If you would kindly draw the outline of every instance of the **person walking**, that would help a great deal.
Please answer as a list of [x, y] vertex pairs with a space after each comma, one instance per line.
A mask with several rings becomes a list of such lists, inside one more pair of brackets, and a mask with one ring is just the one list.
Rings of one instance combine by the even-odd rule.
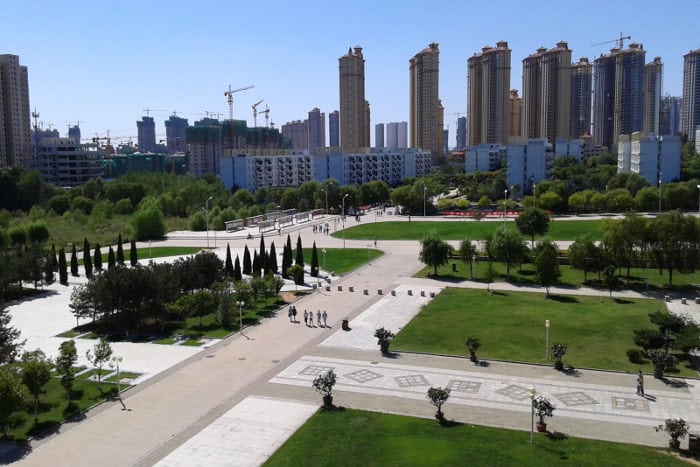
[[317, 318], [317, 322], [319, 327], [321, 327], [322, 326], [321, 321], [321, 314], [320, 310], [317, 310], [317, 315], [316, 313]]
[[326, 310], [324, 310], [322, 315], [323, 321], [324, 328], [325, 327], [327, 327], [327, 318], [328, 316]]
[[304, 317], [305, 325], [308, 326], [308, 317], [307, 310], [304, 310]]
[[643, 375], [641, 371], [642, 370], [639, 370], [637, 380], [637, 395], [644, 397], [644, 388]]
[[293, 321], [295, 323], [297, 322], [296, 318], [297, 314], [297, 311], [295, 306], [294, 306], [292, 311]]
[[292, 308], [291, 306], [288, 310], [288, 317], [290, 322], [292, 322], [292, 317], [293, 313]]

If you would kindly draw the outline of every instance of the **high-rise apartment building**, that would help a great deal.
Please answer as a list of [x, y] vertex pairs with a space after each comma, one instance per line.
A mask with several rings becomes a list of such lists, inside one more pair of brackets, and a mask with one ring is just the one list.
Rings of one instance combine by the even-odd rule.
[[326, 147], [325, 138], [325, 113], [323, 113], [317, 108], [313, 108], [308, 114], [308, 148], [310, 154], [316, 154], [319, 147]]
[[408, 122], [391, 122], [386, 125], [386, 147], [391, 149], [402, 148], [408, 148], [408, 141], [407, 137], [408, 133]]
[[597, 145], [608, 147], [611, 150], [616, 147], [618, 136], [622, 134], [631, 134], [642, 130], [644, 121], [644, 99], [645, 51], [641, 44], [631, 43], [627, 49], [613, 48], [609, 54], [603, 55], [596, 59], [594, 63], [594, 77], [595, 81], [594, 98], [594, 132], [593, 136]]
[[380, 123], [375, 125], [375, 142], [374, 147], [377, 148], [383, 148], [384, 146], [384, 123]]
[[695, 140], [696, 136], [695, 130], [700, 124], [700, 49], [697, 49], [684, 55], [683, 86], [681, 121], [681, 133], [686, 134], [689, 140]]
[[339, 111], [335, 111], [329, 113], [329, 147], [340, 147], [340, 122]]
[[141, 121], [137, 121], [138, 148], [140, 152], [156, 152], [155, 122], [153, 118], [148, 116], [144, 116]]
[[32, 165], [32, 155], [30, 145], [31, 125], [29, 100], [28, 71], [26, 66], [21, 66], [17, 55], [3, 54], [0, 58], [0, 167], [7, 166], [23, 166], [27, 167]]
[[476, 53], [468, 59], [467, 88], [467, 95], [468, 141], [470, 146], [485, 143], [494, 143], [507, 144], [509, 135], [509, 121], [508, 117], [510, 93], [510, 74], [511, 52], [506, 41], [499, 41], [495, 47], [484, 47], [480, 53]]
[[463, 116], [462, 117], [458, 117], [457, 122], [456, 145], [456, 149], [463, 149], [467, 147], [467, 118]]
[[347, 54], [339, 58], [340, 119], [340, 144], [343, 149], [350, 151], [370, 146], [369, 129], [369, 104], [365, 98], [365, 79], [364, 66], [365, 62], [361, 47], [357, 46], [353, 49], [349, 49]]
[[578, 62], [571, 65], [571, 86], [570, 109], [570, 128], [569, 133], [571, 138], [578, 138], [591, 132], [591, 108], [593, 85], [593, 66], [589, 61], [587, 57], [581, 57]]
[[68, 138], [72, 138], [77, 144], [81, 144], [81, 131], [78, 125], [73, 125], [75, 126], [70, 126], [68, 130]]
[[662, 79], [663, 65], [660, 57], [655, 57], [653, 61], [645, 65], [644, 90], [644, 132], [659, 135], [660, 104], [662, 92]]
[[309, 127], [308, 120], [295, 120], [297, 121], [289, 122], [283, 125], [281, 130], [284, 138], [291, 140], [293, 150], [309, 150]]
[[541, 48], [523, 60], [522, 115], [521, 135], [526, 138], [545, 138], [549, 141], [554, 141], [559, 138], [569, 139], [570, 124], [571, 76], [571, 51], [568, 47], [567, 42], [561, 41], [552, 49]]
[[173, 154], [177, 152], [186, 152], [187, 148], [187, 140], [186, 136], [188, 124], [188, 120], [172, 114], [165, 122], [166, 134], [166, 145], [168, 154]]
[[510, 93], [509, 108], [509, 137], [517, 137], [521, 136], [522, 116], [522, 98], [518, 96], [519, 91], [516, 89], [511, 89]]
[[437, 163], [443, 154], [443, 139], [441, 122], [442, 118], [441, 105], [439, 97], [439, 51], [438, 44], [433, 42], [426, 48], [422, 50], [409, 60], [410, 82], [409, 120], [410, 128], [410, 143], [411, 147], [430, 150], [433, 156], [433, 164]]
[[665, 96], [661, 98], [659, 122], [659, 136], [672, 135], [679, 135], [681, 130], [680, 130], [682, 99], [676, 96]]

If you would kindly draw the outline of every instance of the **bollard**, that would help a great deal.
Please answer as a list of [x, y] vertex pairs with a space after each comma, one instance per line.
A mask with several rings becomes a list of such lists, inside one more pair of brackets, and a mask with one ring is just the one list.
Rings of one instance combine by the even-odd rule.
[[408, 295], [411, 296], [413, 295], [412, 290], [409, 289], [408, 291]]
[[396, 291], [394, 290], [392, 290], [391, 293], [392, 296], [396, 296]]
[[382, 289], [378, 289], [378, 295], [383, 295], [383, 291]]
[[687, 305], [687, 300], [684, 296], [682, 299], [681, 297], [681, 303], [685, 305], [686, 303]]
[[353, 286], [349, 286], [349, 292], [354, 292], [354, 288]]
[[421, 297], [425, 297], [425, 291], [421, 290], [421, 291], [420, 293]]
[[435, 292], [430, 292], [430, 296], [431, 298], [435, 298]]
[[368, 295], [369, 293], [368, 289], [364, 289], [363, 292], [364, 295]]
[[338, 285], [337, 288], [338, 291], [342, 291], [342, 285]]
[[327, 292], [331, 291], [331, 287], [330, 286], [326, 286], [325, 288]]

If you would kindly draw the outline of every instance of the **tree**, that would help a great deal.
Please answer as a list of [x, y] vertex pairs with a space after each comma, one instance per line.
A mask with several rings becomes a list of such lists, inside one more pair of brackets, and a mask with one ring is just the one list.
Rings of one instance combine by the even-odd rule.
[[135, 232], [135, 236], [137, 240], [141, 241], [160, 238], [165, 234], [166, 228], [162, 210], [155, 204], [139, 209], [132, 217], [131, 221]]
[[113, 270], [116, 265], [116, 260], [114, 251], [112, 247], [113, 246], [110, 246], [108, 252], [108, 270]]
[[68, 276], [67, 267], [64, 249], [60, 247], [58, 257], [59, 281], [61, 285], [68, 286]]
[[261, 275], [261, 271], [260, 256], [259, 256], [257, 251], [254, 251], [253, 255], [252, 268], [252, 275], [254, 278], [262, 276]]
[[395, 336], [395, 334], [388, 330], [382, 327], [383, 328], [376, 329], [374, 335], [378, 339], [377, 343], [380, 347], [382, 354], [389, 354], [389, 348], [391, 341]]
[[244, 248], [243, 263], [243, 271], [242, 269], [243, 274], [248, 275], [252, 275], [252, 265], [250, 253], [247, 245], [246, 244]]
[[99, 271], [102, 271], [102, 257], [100, 245], [99, 243], [96, 243], [93, 258], [94, 268]]
[[0, 426], [2, 426], [4, 436], [7, 438], [9, 427], [12, 421], [13, 413], [17, 411], [21, 406], [24, 399], [24, 388], [21, 377], [12, 367], [6, 366], [0, 367]]
[[134, 267], [138, 264], [138, 253], [136, 245], [136, 241], [132, 238], [130, 244], [130, 250], [129, 254], [130, 258], [130, 264], [133, 268]]
[[610, 298], [612, 298], [612, 292], [618, 287], [620, 282], [618, 277], [616, 271], [615, 267], [613, 265], [609, 265], [604, 268], [603, 273], [603, 281], [606, 287], [609, 291]]
[[533, 251], [534, 261], [539, 282], [541, 286], [545, 288], [546, 292], [546, 296], [549, 296], [550, 287], [558, 282], [561, 275], [558, 259], [558, 250], [556, 244], [550, 241], [542, 241], [537, 245]]
[[434, 275], [438, 275], [437, 270], [438, 267], [447, 263], [449, 256], [452, 251], [452, 247], [448, 243], [443, 241], [438, 235], [436, 230], [430, 230], [421, 242], [421, 250], [419, 254], [419, 259], [429, 267], [434, 267]]
[[470, 356], [470, 360], [474, 363], [478, 363], [478, 359], [476, 354], [477, 350], [481, 347], [481, 343], [479, 339], [475, 337], [468, 336], [465, 342], [465, 344], [469, 352]]
[[545, 235], [547, 232], [549, 227], [550, 217], [544, 209], [533, 207], [524, 210], [515, 220], [516, 225], [521, 234], [526, 235], [531, 237], [531, 244], [534, 248], [534, 237], [537, 235]]
[[539, 418], [538, 425], [538, 431], [542, 430], [543, 432], [546, 428], [546, 424], [544, 420], [545, 417], [552, 417], [554, 411], [556, 407], [550, 401], [550, 400], [542, 396], [539, 396], [532, 401], [532, 402], [535, 415]]
[[334, 371], [331, 369], [323, 373], [318, 374], [313, 380], [312, 385], [317, 392], [323, 396], [323, 409], [328, 410], [333, 408], [333, 398], [332, 394], [333, 388], [337, 381], [337, 376]]
[[312, 248], [311, 264], [310, 269], [310, 275], [313, 277], [318, 277], [319, 271], [319, 263], [318, 254], [316, 246], [316, 242], [314, 241]]
[[83, 253], [83, 260], [84, 264], [85, 274], [88, 279], [92, 277], [93, 273], [93, 269], [92, 260], [90, 253], [90, 246], [88, 241], [86, 237], [84, 238]]
[[561, 371], [563, 368], [562, 357], [566, 354], [568, 349], [566, 345], [557, 342], [552, 345], [551, 351], [554, 361], [554, 366], [557, 370]]
[[75, 244], [72, 247], [72, 251], [70, 263], [71, 275], [75, 277], [79, 276], [79, 270], [76, 247]]
[[278, 274], [279, 270], [277, 259], [276, 247], [274, 242], [271, 242], [270, 251], [268, 257], [269, 268], [271, 274]]
[[302, 266], [296, 264], [288, 268], [287, 272], [288, 276], [291, 276], [294, 281], [296, 285], [304, 285], [304, 270]]
[[470, 271], [470, 276], [473, 280], [474, 277], [473, 270], [473, 265], [476, 255], [477, 250], [475, 246], [470, 239], [466, 238], [460, 243], [459, 254], [460, 258], [464, 263], [469, 265]]
[[662, 379], [665, 372], [675, 369], [678, 362], [678, 359], [667, 350], [661, 349], [652, 349], [647, 351], [647, 355], [650, 359], [654, 367], [654, 377], [658, 379]]
[[109, 342], [102, 338], [100, 338], [99, 342], [95, 344], [93, 350], [88, 350], [86, 353], [86, 358], [91, 364], [97, 368], [98, 386], [101, 387], [102, 368], [109, 362], [109, 360], [113, 353]]
[[584, 282], [587, 281], [587, 272], [601, 272], [604, 261], [599, 247], [590, 238], [579, 236], [570, 246], [568, 252], [569, 262], [572, 268], [579, 270], [583, 270], [584, 274]]
[[289, 277], [288, 269], [292, 266], [292, 255], [293, 257], [292, 251], [290, 235], [288, 234], [285, 245], [283, 249], [282, 264], [282, 277], [287, 278]]
[[692, 272], [700, 260], [700, 226], [694, 217], [682, 215], [679, 211], [671, 211], [661, 215], [650, 221], [650, 250], [659, 270], [667, 269], [670, 286], [672, 285], [673, 275], [673, 270], [676, 269], [681, 272]]
[[528, 255], [528, 251], [525, 243], [517, 232], [511, 229], [504, 227], [499, 227], [493, 234], [486, 244], [486, 250], [490, 257], [505, 264], [507, 269], [507, 276], [510, 277], [510, 270], [514, 267], [519, 267]]
[[225, 265], [224, 269], [226, 277], [233, 277], [234, 273], [234, 269], [231, 254], [230, 246], [227, 242]]
[[260, 240], [260, 244], [258, 252], [259, 262], [261, 271], [264, 271], [264, 274], [267, 274], [267, 270], [266, 248], [264, 240], [264, 235], [261, 235]]
[[35, 424], [38, 420], [38, 412], [39, 398], [45, 385], [50, 381], [51, 377], [52, 361], [39, 349], [24, 353], [21, 358], [22, 380], [30, 393], [34, 398], [34, 412]]
[[116, 255], [116, 259], [118, 264], [122, 265], [124, 264], [124, 260], [123, 243], [121, 233], [119, 233], [118, 236], [117, 248]]
[[60, 344], [59, 351], [59, 355], [56, 359], [56, 365], [57, 371], [60, 376], [61, 384], [66, 391], [68, 403], [70, 406], [72, 389], [75, 378], [75, 371], [74, 366], [77, 361], [77, 351], [75, 343], [73, 340], [68, 340]]
[[234, 281], [238, 281], [242, 280], [242, 272], [239, 257], [238, 254], [235, 260], [233, 274], [232, 276]]
[[49, 285], [55, 281], [55, 267], [57, 267], [57, 263], [56, 259], [55, 254], [49, 254], [44, 263], [43, 278], [44, 282]]
[[666, 419], [664, 425], [660, 425], [654, 429], [657, 431], [664, 431], [670, 436], [669, 445], [672, 449], [679, 449], [680, 445], [680, 439], [682, 439], [688, 434], [690, 426], [686, 421], [681, 418], [679, 419]]
[[301, 238], [302, 237], [298, 236], [296, 246], [296, 250], [295, 265], [299, 265], [303, 268], [305, 264], [304, 263], [303, 251]]
[[435, 416], [438, 421], [442, 422], [444, 419], [444, 415], [441, 410], [441, 407], [446, 403], [450, 396], [450, 388], [434, 387], [430, 387], [427, 393], [427, 398], [430, 400], [431, 404], [437, 408], [437, 411]]
[[14, 362], [25, 342], [24, 340], [19, 341], [20, 331], [10, 325], [11, 317], [8, 310], [0, 297], [0, 366], [3, 365]]

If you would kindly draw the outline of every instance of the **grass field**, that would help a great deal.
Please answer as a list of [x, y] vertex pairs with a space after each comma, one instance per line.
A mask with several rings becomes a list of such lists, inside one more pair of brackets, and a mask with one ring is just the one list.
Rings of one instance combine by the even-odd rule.
[[[459, 424], [447, 427], [432, 420], [347, 409], [315, 413], [268, 461], [265, 466], [330, 466], [345, 465], [368, 466], [522, 466], [533, 465], [624, 466], [628, 467], [688, 465], [663, 450], [641, 446], [569, 437], [565, 439], [554, 439], [540, 433], [536, 434], [534, 443], [530, 445], [528, 432]], [[443, 409], [449, 419], [449, 400]]]
[[[137, 259], [142, 260], [156, 258], [187, 255], [192, 255], [202, 250], [202, 247], [154, 247], [150, 248], [146, 247], [137, 249]], [[101, 247], [103, 268], [107, 268], [108, 258], [108, 247]], [[125, 263], [130, 265], [130, 248], [128, 243], [122, 247], [124, 247], [124, 255]], [[94, 243], [91, 246], [91, 258], [94, 258]], [[79, 261], [79, 266], [84, 264], [82, 257]], [[116, 246], [114, 250], [116, 258]], [[68, 250], [67, 254], [71, 253]]]
[[[478, 354], [479, 358], [538, 363], [545, 363], [545, 320], [551, 320], [549, 344], [560, 342], [568, 346], [568, 352], [563, 359], [564, 364], [579, 368], [594, 368], [620, 371], [653, 373], [653, 366], [648, 362], [643, 365], [630, 363], [625, 352], [635, 347], [632, 330], [643, 328], [654, 329], [648, 318], [649, 313], [663, 308], [662, 304], [656, 300], [636, 299], [612, 300], [608, 298], [568, 295], [544, 299], [542, 293], [508, 292], [495, 292], [491, 296], [485, 290], [446, 288], [398, 333], [392, 344], [392, 349], [454, 355], [468, 355], [465, 343], [467, 336], [478, 337], [482, 344]], [[677, 373], [669, 372], [669, 375], [698, 377], [698, 373], [687, 360], [680, 360]]]
[[[458, 221], [448, 222], [440, 221], [410, 222], [404, 221], [379, 222], [375, 223], [369, 222], [346, 229], [346, 239], [365, 239], [369, 240], [375, 237], [379, 240], [422, 240], [428, 230], [436, 230], [443, 240], [461, 240], [468, 237], [472, 240], [484, 240], [490, 237], [495, 230], [503, 226], [503, 222], [478, 221]], [[605, 220], [589, 220], [565, 221], [561, 220], [551, 222], [546, 237], [553, 240], [575, 240], [576, 236], [585, 235], [596, 241], [602, 239], [601, 223]], [[515, 229], [515, 223], [512, 219], [505, 223], [510, 227]], [[337, 238], [342, 238], [342, 230], [331, 234]]]
[[[338, 275], [343, 275], [356, 269], [369, 261], [382, 256], [385, 254], [380, 250], [369, 248], [327, 248], [324, 261], [323, 248], [317, 248], [319, 262], [319, 266], [326, 271], [331, 271]], [[305, 264], [310, 266], [311, 262], [312, 249], [305, 248], [303, 251]]]

